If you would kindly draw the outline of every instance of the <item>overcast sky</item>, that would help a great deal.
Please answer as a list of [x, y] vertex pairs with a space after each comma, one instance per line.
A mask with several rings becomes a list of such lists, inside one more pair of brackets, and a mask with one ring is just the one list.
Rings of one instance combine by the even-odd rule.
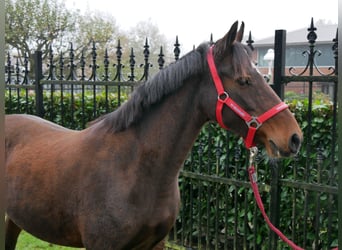
[[68, 6], [84, 10], [88, 8], [95, 9], [112, 14], [116, 19], [119, 26], [122, 30], [127, 30], [131, 27], [136, 25], [139, 21], [145, 21], [149, 19], [159, 27], [160, 32], [164, 34], [168, 39], [173, 39], [178, 35], [180, 42], [184, 48], [191, 49], [193, 45], [199, 45], [202, 41], [208, 41], [212, 32], [215, 40], [223, 36], [228, 30], [233, 22], [237, 20], [245, 22], [246, 28], [245, 32], [252, 31], [253, 40], [256, 40], [268, 37], [273, 36], [276, 29], [285, 29], [288, 31], [294, 30], [309, 26], [312, 16], [315, 22], [320, 19], [337, 23], [338, 17], [338, 0], [281, 0], [205, 0], [173, 0], [169, 1], [157, 0], [65, 0]]

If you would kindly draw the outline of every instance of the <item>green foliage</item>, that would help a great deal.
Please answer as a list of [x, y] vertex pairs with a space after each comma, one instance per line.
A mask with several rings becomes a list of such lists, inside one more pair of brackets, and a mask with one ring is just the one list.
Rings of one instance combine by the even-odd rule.
[[[248, 239], [249, 249], [254, 244], [259, 247], [269, 247], [265, 243], [268, 238], [268, 227], [257, 210], [251, 190], [247, 181], [247, 153], [241, 140], [221, 129], [215, 124], [209, 124], [204, 127], [184, 165], [185, 174], [180, 178], [182, 205], [181, 217], [177, 221], [176, 226], [180, 227], [177, 232], [187, 241], [199, 242], [203, 244], [208, 238], [212, 240], [210, 244], [213, 249], [216, 245], [221, 249], [227, 242], [223, 239], [230, 239], [237, 244], [240, 236]], [[309, 104], [306, 98], [292, 100], [289, 105], [304, 133], [304, 141], [300, 153], [294, 158], [278, 161], [280, 168], [280, 182], [289, 180], [297, 184], [296, 188], [282, 183], [280, 197], [280, 229], [297, 243], [301, 244], [306, 236], [306, 245], [319, 244], [325, 248], [329, 248], [337, 238], [337, 195], [324, 190], [322, 186], [337, 187], [337, 148], [336, 143], [337, 139], [332, 129], [333, 119], [333, 106], [327, 98], [318, 97], [313, 100], [311, 116], [309, 116]], [[273, 164], [266, 156], [265, 152], [261, 151], [257, 158], [258, 176], [262, 199], [269, 215], [271, 170]], [[201, 181], [188, 177], [187, 171], [198, 173]], [[316, 185], [316, 190], [321, 190], [321, 193], [308, 187]], [[286, 249], [284, 243], [280, 242], [281, 249]], [[243, 247], [239, 244], [238, 249]]]
[[[5, 43], [14, 49], [19, 53], [18, 58], [23, 57], [27, 53], [29, 58], [31, 58], [34, 50], [37, 50], [47, 52], [50, 45], [58, 38], [62, 37], [65, 32], [71, 33], [75, 31], [75, 23], [78, 17], [78, 14], [66, 9], [63, 1], [57, 0], [6, 0], [5, 3], [6, 10], [5, 23]], [[33, 64], [32, 58], [31, 60], [31, 67]]]
[[[30, 65], [29, 71], [31, 76], [34, 71], [33, 53], [36, 51], [42, 51], [44, 59], [48, 57], [49, 50], [51, 45], [54, 56], [53, 63], [60, 64], [59, 57], [69, 58], [70, 43], [73, 43], [73, 57], [79, 61], [82, 51], [87, 61], [92, 59], [93, 54], [91, 50], [92, 44], [95, 41], [96, 49], [97, 63], [99, 67], [98, 72], [103, 73], [103, 63], [106, 49], [108, 54], [110, 65], [117, 64], [117, 47], [123, 48], [120, 53], [122, 53], [121, 63], [125, 65], [124, 71], [130, 72], [130, 58], [131, 48], [134, 48], [135, 60], [138, 69], [144, 62], [144, 51], [145, 39], [148, 39], [149, 51], [149, 62], [155, 66], [150, 69], [151, 73], [158, 71], [158, 64], [157, 60], [160, 52], [160, 45], [164, 48], [163, 52], [165, 61], [170, 63], [171, 53], [172, 49], [166, 48], [166, 43], [169, 43], [164, 35], [161, 34], [157, 25], [149, 20], [139, 23], [128, 31], [121, 30], [117, 23], [115, 16], [98, 11], [87, 10], [84, 14], [78, 10], [68, 9], [64, 1], [60, 0], [5, 0], [6, 13], [5, 20], [5, 37], [6, 47], [12, 56], [16, 57], [23, 63], [26, 54]], [[137, 75], [135, 80], [139, 80], [141, 76]], [[16, 62], [12, 61], [12, 65]]]
[[[74, 93], [62, 91], [44, 91], [43, 101], [45, 113], [43, 118], [49, 120], [66, 127], [79, 130], [85, 128], [87, 123], [106, 113], [113, 111], [120, 105], [116, 88], [114, 91], [108, 90], [107, 95], [105, 91], [89, 90], [74, 92]], [[7, 114], [16, 113], [23, 113], [34, 114], [36, 113], [35, 106], [35, 96], [34, 92], [27, 92], [24, 90], [18, 91], [6, 91], [5, 96], [5, 111]], [[120, 103], [123, 103], [127, 98], [127, 91], [122, 87], [120, 95]]]

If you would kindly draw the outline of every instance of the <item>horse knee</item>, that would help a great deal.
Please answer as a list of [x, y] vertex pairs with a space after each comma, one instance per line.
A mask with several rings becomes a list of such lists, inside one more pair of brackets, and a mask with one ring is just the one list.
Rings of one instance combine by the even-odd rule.
[[18, 237], [22, 229], [15, 224], [9, 217], [6, 217], [5, 224], [5, 250], [14, 250], [17, 242]]

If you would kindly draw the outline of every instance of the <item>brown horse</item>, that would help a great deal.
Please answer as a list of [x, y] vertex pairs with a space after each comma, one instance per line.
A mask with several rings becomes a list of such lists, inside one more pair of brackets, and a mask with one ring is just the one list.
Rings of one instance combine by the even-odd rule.
[[[205, 43], [158, 73], [135, 90], [130, 99], [117, 110], [102, 117], [82, 131], [69, 130], [37, 117], [26, 115], [11, 115], [6, 117], [6, 161], [7, 195], [6, 250], [14, 249], [19, 234], [22, 229], [43, 240], [57, 244], [96, 250], [123, 249], [152, 249], [162, 245], [164, 239], [173, 225], [179, 209], [178, 175], [184, 161], [203, 125], [209, 121], [216, 121], [217, 112], [215, 108], [218, 102], [228, 97], [242, 109], [254, 116], [260, 116], [281, 102], [254, 66], [249, 48], [241, 43], [244, 25], [238, 30], [237, 21], [222, 39], [218, 40], [211, 50], [218, 75], [226, 92], [218, 96], [208, 64], [207, 57], [210, 46]], [[301, 131], [292, 113], [286, 107], [265, 121], [255, 134], [253, 142], [263, 144], [271, 157], [288, 156], [298, 151], [302, 137]], [[245, 137], [249, 129], [241, 114], [230, 106], [223, 106], [221, 112], [222, 122], [240, 136]]]

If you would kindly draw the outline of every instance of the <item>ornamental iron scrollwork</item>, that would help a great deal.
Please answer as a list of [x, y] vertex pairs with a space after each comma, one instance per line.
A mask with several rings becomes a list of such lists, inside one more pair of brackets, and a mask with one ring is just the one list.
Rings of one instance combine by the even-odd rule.
[[329, 73], [325, 73], [321, 71], [317, 65], [316, 61], [316, 57], [318, 57], [322, 55], [321, 51], [315, 47], [315, 43], [317, 38], [316, 30], [318, 29], [314, 26], [314, 22], [312, 17], [310, 27], [307, 29], [309, 33], [308, 32], [307, 38], [309, 45], [309, 49], [303, 52], [302, 54], [305, 58], [307, 55], [308, 59], [305, 67], [300, 73], [296, 73], [296, 68], [294, 67], [290, 67], [289, 70], [289, 74], [292, 76], [303, 76], [303, 75], [308, 72], [311, 76], [312, 74], [313, 76], [314, 70], [318, 72], [319, 75], [324, 76], [329, 76], [337, 74], [337, 69], [336, 64], [337, 66], [338, 43], [337, 34], [336, 32], [336, 37], [332, 40], [334, 43], [332, 47], [332, 49], [334, 52], [335, 62], [336, 62], [334, 67], [330, 66], [328, 69]]

